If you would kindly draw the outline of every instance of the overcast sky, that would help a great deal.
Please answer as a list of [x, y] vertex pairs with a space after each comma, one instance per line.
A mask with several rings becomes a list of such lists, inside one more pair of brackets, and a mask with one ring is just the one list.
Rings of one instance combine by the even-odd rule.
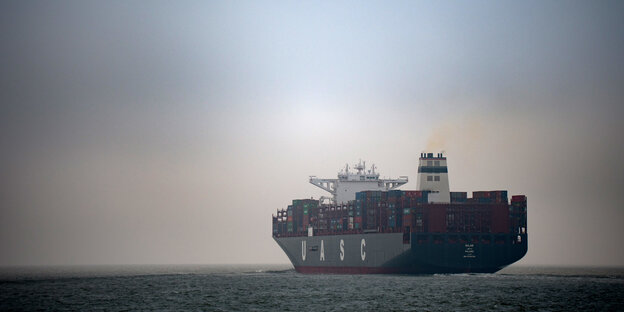
[[618, 1], [365, 1], [161, 1], [1, 1], [0, 14], [0, 265], [287, 263], [287, 258], [271, 237], [271, 215], [294, 199], [327, 195], [307, 182], [310, 175], [333, 178], [339, 169], [360, 159], [376, 164], [383, 177], [409, 176], [410, 182], [402, 189], [415, 189], [419, 152], [447, 152], [451, 190], [464, 191], [503, 189], [528, 196], [529, 253], [518, 263], [529, 265], [624, 265], [624, 208], [622, 202], [624, 183], [624, 2]]

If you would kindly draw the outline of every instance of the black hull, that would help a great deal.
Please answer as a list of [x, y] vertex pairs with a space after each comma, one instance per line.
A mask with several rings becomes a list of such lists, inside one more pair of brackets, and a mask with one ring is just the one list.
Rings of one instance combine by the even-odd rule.
[[288, 256], [297, 272], [304, 273], [369, 274], [410, 274], [463, 273], [493, 273], [521, 259], [527, 253], [527, 235], [514, 236], [508, 235], [495, 235], [474, 233], [457, 235], [449, 234], [438, 234], [412, 233], [408, 241], [401, 233], [373, 233], [367, 234], [332, 235], [312, 237], [273, 237]]

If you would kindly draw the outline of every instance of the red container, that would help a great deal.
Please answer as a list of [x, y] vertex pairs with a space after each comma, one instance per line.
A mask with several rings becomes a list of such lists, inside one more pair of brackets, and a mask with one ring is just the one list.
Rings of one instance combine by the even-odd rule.
[[514, 202], [525, 202], [527, 200], [525, 195], [513, 195], [511, 201]]
[[422, 191], [404, 191], [404, 195], [405, 197], [416, 198], [421, 198], [422, 196]]
[[446, 232], [446, 205], [429, 205], [428, 214], [427, 212], [428, 218], [428, 228], [429, 232], [436, 232], [441, 233]]
[[413, 225], [413, 215], [411, 214], [407, 214], [409, 215], [403, 215], [403, 227], [412, 227]]
[[490, 192], [486, 191], [474, 191], [473, 194], [473, 198], [490, 198], [491, 195]]
[[492, 220], [491, 229], [492, 233], [509, 233], [509, 210], [507, 205], [494, 205], [491, 212], [492, 216]]

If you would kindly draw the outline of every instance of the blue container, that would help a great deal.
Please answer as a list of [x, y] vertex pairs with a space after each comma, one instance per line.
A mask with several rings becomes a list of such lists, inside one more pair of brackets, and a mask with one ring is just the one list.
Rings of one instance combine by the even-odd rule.
[[403, 191], [401, 190], [391, 190], [387, 192], [389, 198], [392, 197], [402, 197], [403, 195]]

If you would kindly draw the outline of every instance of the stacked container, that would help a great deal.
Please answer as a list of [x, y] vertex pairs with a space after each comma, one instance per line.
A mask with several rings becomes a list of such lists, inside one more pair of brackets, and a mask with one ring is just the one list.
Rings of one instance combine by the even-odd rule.
[[362, 215], [362, 228], [365, 230], [379, 230], [382, 224], [385, 224], [386, 218], [385, 209], [387, 205], [388, 192], [376, 191], [365, 191], [356, 193], [356, 209], [359, 209]]
[[[467, 198], [466, 192], [451, 192], [451, 203], [428, 203], [428, 191], [405, 191], [395, 190], [386, 192], [378, 191], [367, 191], [356, 193], [356, 200], [345, 204], [333, 205], [320, 205], [318, 200], [306, 199], [293, 200], [286, 210], [279, 210], [272, 220], [273, 224], [272, 230], [274, 235], [304, 236], [308, 234], [307, 227], [312, 227], [317, 235], [370, 232], [432, 233], [436, 235], [447, 233], [454, 236], [448, 240], [459, 241], [474, 241], [474, 234], [526, 234], [526, 196], [520, 195], [512, 196], [511, 205], [507, 202], [507, 191], [485, 191], [473, 192], [473, 198]], [[452, 233], [470, 233], [470, 239], [462, 239]]]
[[503, 190], [496, 190], [494, 191], [477, 191], [473, 192], [473, 198], [477, 200], [478, 203], [508, 203], [507, 191]]
[[310, 211], [318, 206], [319, 202], [318, 200], [308, 199], [297, 199], [292, 201], [292, 205], [288, 207], [292, 207], [293, 225], [293, 230], [298, 233], [306, 232], [308, 226], [310, 222]]
[[293, 231], [293, 206], [291, 205], [290, 204], [287, 208], [287, 232], [292, 233]]
[[517, 234], [526, 234], [527, 222], [527, 200], [526, 196], [522, 195], [514, 195], [511, 200], [511, 204], [509, 208], [510, 218], [510, 232]]

